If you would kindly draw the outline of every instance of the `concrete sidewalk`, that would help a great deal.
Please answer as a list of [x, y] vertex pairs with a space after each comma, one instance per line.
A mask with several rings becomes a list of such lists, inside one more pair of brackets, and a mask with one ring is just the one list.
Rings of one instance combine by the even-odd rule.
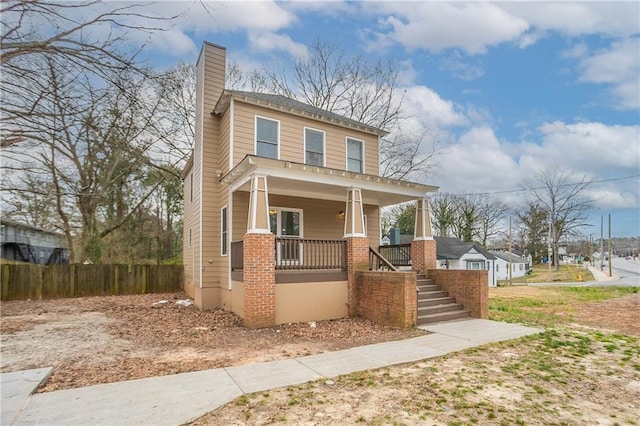
[[107, 425], [111, 424], [126, 425], [176, 425], [188, 422], [235, 399], [243, 394], [267, 390], [350, 373], [441, 356], [445, 354], [488, 343], [507, 340], [541, 332], [540, 329], [480, 319], [470, 319], [420, 327], [433, 333], [406, 340], [376, 344], [291, 359], [128, 381], [39, 394], [28, 396], [37, 386], [32, 383], [19, 405], [22, 410], [9, 409], [5, 412], [5, 385], [5, 374], [17, 375], [22, 372], [2, 374], [2, 425], [59, 425]]

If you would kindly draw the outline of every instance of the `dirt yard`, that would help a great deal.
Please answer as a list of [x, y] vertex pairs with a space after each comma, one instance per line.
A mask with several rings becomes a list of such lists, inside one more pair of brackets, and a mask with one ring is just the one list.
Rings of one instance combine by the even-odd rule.
[[[1, 302], [0, 307], [1, 354], [0, 371], [5, 372], [44, 367], [55, 367], [52, 376], [39, 391], [43, 392], [90, 385], [280, 359], [337, 350], [365, 344], [401, 339], [422, 334], [419, 330], [408, 331], [378, 326], [365, 320], [351, 319], [292, 324], [261, 330], [250, 330], [243, 327], [240, 317], [222, 310], [200, 311], [194, 307], [183, 307], [175, 302], [188, 298], [183, 294], [153, 294], [149, 295], [100, 297], [35, 301]], [[164, 299], [167, 303], [157, 304]]]

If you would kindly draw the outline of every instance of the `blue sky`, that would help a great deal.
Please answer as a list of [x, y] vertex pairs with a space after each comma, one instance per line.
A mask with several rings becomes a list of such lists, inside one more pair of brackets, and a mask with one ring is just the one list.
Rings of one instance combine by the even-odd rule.
[[[596, 180], [618, 179], [590, 185], [587, 194], [595, 200], [591, 228], [584, 231], [599, 236], [600, 215], [612, 213], [613, 235], [640, 236], [640, 2], [630, 2], [350, 2], [332, 1], [270, 2], [163, 2], [147, 5], [145, 10], [167, 16], [180, 12], [184, 15], [172, 21], [170, 30], [152, 36], [143, 55], [154, 67], [167, 68], [181, 61], [194, 62], [203, 39], [227, 47], [228, 58], [247, 70], [305, 54], [309, 44], [318, 39], [336, 44], [343, 50], [372, 58], [391, 58], [401, 68], [408, 127], [427, 129], [444, 149], [434, 174], [411, 179], [441, 186], [443, 192], [468, 193], [500, 192], [520, 189], [520, 183], [545, 167], [563, 167], [579, 180], [583, 176]], [[522, 201], [522, 191], [500, 195], [514, 205]]]

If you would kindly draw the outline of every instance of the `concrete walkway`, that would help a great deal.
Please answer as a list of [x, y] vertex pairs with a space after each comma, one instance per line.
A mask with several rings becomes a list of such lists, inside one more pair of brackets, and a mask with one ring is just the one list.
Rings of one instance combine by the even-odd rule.
[[[2, 374], [2, 425], [108, 425], [112, 424], [125, 425], [176, 425], [188, 422], [235, 399], [243, 394], [257, 392], [360, 371], [436, 357], [475, 346], [507, 340], [541, 332], [540, 329], [480, 319], [470, 319], [420, 327], [433, 333], [432, 334], [399, 341], [382, 343], [291, 359], [143, 379], [30, 395], [38, 385], [51, 371], [46, 369]], [[23, 387], [14, 386], [11, 392], [7, 383], [19, 382], [22, 374]], [[16, 395], [17, 389], [22, 389], [20, 397]], [[5, 380], [5, 376], [11, 378], [11, 382]]]

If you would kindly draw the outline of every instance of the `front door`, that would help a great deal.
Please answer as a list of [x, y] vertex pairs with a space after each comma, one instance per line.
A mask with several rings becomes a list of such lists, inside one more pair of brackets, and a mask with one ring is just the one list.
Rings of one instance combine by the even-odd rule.
[[297, 209], [277, 208], [272, 207], [269, 212], [270, 216], [270, 224], [271, 232], [280, 238], [276, 248], [277, 265], [298, 265], [302, 263], [302, 245], [298, 240], [302, 238], [302, 210]]

